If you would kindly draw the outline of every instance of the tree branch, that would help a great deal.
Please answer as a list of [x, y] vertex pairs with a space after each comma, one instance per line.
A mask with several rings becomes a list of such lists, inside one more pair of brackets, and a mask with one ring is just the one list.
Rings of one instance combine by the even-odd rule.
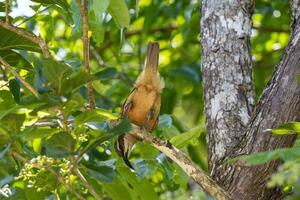
[[6, 22], [0, 21], [0, 26], [21, 36], [24, 37], [34, 43], [39, 45], [42, 50], [43, 54], [45, 58], [50, 58], [50, 53], [48, 49], [48, 47], [44, 40], [39, 36], [37, 36], [28, 32], [23, 29], [16, 27]]
[[209, 0], [202, 0], [202, 7], [201, 30], [202, 58], [202, 63], [203, 85], [205, 101], [206, 129], [207, 131], [206, 138], [208, 146], [208, 152], [209, 168], [212, 178], [226, 189], [229, 185], [227, 174], [228, 174], [230, 169], [224, 164], [224, 160], [235, 152], [235, 147], [240, 144], [242, 137], [242, 130], [248, 125], [254, 106], [254, 93], [252, 81], [252, 62], [250, 48], [251, 21], [254, 4], [254, 0], [227, 1]]
[[5, 3], [5, 13], [6, 23], [10, 23], [9, 20], [9, 14], [8, 16], [9, 8], [9, 0], [6, 0]]
[[[80, 193], [76, 192], [76, 191], [69, 183], [65, 182], [63, 177], [62, 177], [57, 173], [49, 166], [45, 167], [38, 164], [35, 164], [35, 167], [41, 169], [45, 169], [56, 177], [59, 182], [66, 187], [67, 190], [73, 194], [79, 199], [81, 200], [85, 200], [85, 199]], [[16, 151], [12, 151], [12, 156], [16, 159], [24, 163], [30, 162]]]
[[147, 132], [132, 124], [133, 129], [130, 133], [135, 135], [151, 144], [154, 147], [163, 153], [181, 167], [181, 169], [201, 187], [206, 192], [210, 195], [218, 200], [231, 200], [230, 196], [219, 186], [201, 169], [189, 158], [185, 155], [168, 141], [161, 140], [152, 136]]
[[21, 82], [36, 98], [39, 98], [39, 93], [27, 82], [9, 65], [0, 55], [0, 62], [9, 72], [13, 74], [13, 76]]
[[[291, 37], [284, 54], [281, 60], [263, 92], [255, 111], [252, 116], [247, 130], [242, 137], [241, 144], [237, 146], [235, 155], [249, 154], [279, 148], [291, 146], [295, 140], [295, 136], [273, 136], [270, 131], [265, 130], [275, 128], [287, 122], [300, 120], [300, 87], [296, 76], [300, 74], [300, 19], [299, 0], [294, 0], [291, 5], [293, 13], [292, 24], [292, 32]], [[272, 190], [268, 190], [265, 186], [269, 177], [269, 173], [275, 170], [280, 162], [272, 162], [264, 165], [239, 167], [241, 166], [231, 166], [231, 172], [229, 177], [231, 185], [228, 191], [235, 199], [281, 199], [281, 191], [276, 189]]]
[[[83, 49], [84, 65], [87, 72], [89, 73], [91, 72], [89, 62], [89, 45], [88, 26], [88, 19], [87, 12], [88, 0], [83, 0], [83, 3], [81, 3], [81, 0], [77, 0], [77, 3], [80, 9], [80, 11], [82, 19], [82, 23], [83, 39]], [[89, 103], [89, 107], [93, 109], [96, 107], [94, 98], [92, 82], [87, 84], [88, 97]]]

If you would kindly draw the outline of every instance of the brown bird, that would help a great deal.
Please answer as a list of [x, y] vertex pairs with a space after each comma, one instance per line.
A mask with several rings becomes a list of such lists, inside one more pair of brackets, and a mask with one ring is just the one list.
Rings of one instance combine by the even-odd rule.
[[[149, 132], [153, 131], [157, 125], [161, 104], [161, 98], [162, 84], [158, 70], [159, 50], [159, 44], [156, 42], [149, 42], [147, 50], [147, 55], [144, 68], [140, 75], [138, 77], [134, 85], [133, 89], [124, 103], [122, 107], [122, 118], [126, 117], [130, 119], [132, 123], [145, 129]], [[128, 159], [130, 152], [134, 145], [138, 140], [138, 138], [131, 134], [123, 134], [116, 139], [115, 146], [116, 152], [122, 157], [124, 161], [130, 168], [134, 169]]]

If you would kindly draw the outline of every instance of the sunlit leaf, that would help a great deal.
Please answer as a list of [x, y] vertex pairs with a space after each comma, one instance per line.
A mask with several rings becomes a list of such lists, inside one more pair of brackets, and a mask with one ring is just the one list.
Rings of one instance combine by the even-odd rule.
[[82, 113], [75, 117], [75, 124], [80, 125], [80, 124], [84, 124], [86, 122], [102, 122], [109, 119], [117, 119], [118, 117], [118, 116], [110, 111], [104, 109], [96, 108], [98, 109], [89, 110]]
[[33, 126], [26, 128], [20, 135], [20, 137], [25, 141], [30, 141], [36, 139], [40, 139], [48, 137], [54, 135], [54, 134], [59, 132], [59, 129], [55, 129], [50, 127], [38, 127]]
[[283, 149], [278, 149], [271, 151], [255, 153], [256, 154], [246, 155], [240, 156], [229, 160], [228, 162], [230, 163], [238, 161], [238, 160], [243, 161], [249, 164], [253, 165], [257, 165], [267, 163], [273, 160], [281, 159], [286, 160], [291, 160], [299, 158], [300, 154], [300, 148], [281, 148]]
[[193, 128], [187, 132], [183, 133], [180, 134], [175, 136], [170, 140], [172, 144], [178, 148], [181, 148], [187, 145], [194, 139], [198, 139], [203, 131], [203, 127], [199, 126]]
[[123, 27], [128, 28], [130, 23], [130, 15], [126, 4], [124, 0], [110, 0], [110, 4], [108, 8], [109, 13], [110, 13], [118, 27]]
[[110, 1], [111, 0], [103, 0], [99, 1], [92, 1], [93, 3], [93, 7], [92, 5], [93, 10], [90, 11], [89, 16], [89, 26], [93, 33], [92, 36], [93, 36], [93, 40], [95, 41], [97, 46], [99, 46], [102, 44], [104, 37], [104, 26], [102, 26], [102, 23], [104, 18], [104, 14], [109, 5]]
[[44, 4], [46, 5], [49, 4], [55, 4], [60, 6], [65, 9], [68, 9], [68, 4], [66, 0], [31, 0], [31, 1]]
[[300, 134], [300, 122], [290, 122], [288, 123], [287, 123], [277, 128], [273, 129], [272, 128], [272, 133], [275, 134], [279, 135], [286, 134]]

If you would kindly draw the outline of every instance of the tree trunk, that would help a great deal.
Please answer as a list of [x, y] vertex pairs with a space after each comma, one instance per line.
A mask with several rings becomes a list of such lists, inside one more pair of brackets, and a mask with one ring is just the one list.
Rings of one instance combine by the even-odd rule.
[[[203, 55], [202, 60], [203, 80], [206, 108], [207, 140], [209, 151], [209, 165], [212, 177], [230, 193], [234, 199], [277, 199], [281, 197], [279, 192], [268, 190], [265, 186], [270, 174], [277, 168], [279, 162], [272, 162], [266, 165], [254, 166], [230, 166], [224, 164], [224, 159], [244, 154], [249, 154], [293, 145], [294, 136], [273, 136], [267, 129], [273, 128], [290, 121], [300, 121], [300, 88], [296, 78], [300, 71], [300, 22], [299, 18], [300, 12], [300, 0], [291, 1], [292, 15], [292, 34], [288, 45], [282, 58], [264, 91], [253, 113], [251, 111], [253, 100], [253, 94], [251, 86], [251, 65], [249, 49], [243, 46], [248, 47], [250, 32], [247, 25], [251, 24], [252, 1], [242, 1], [234, 2], [230, 1], [222, 2], [204, 0], [202, 6], [202, 17], [201, 22]], [[247, 106], [248, 116], [242, 114]], [[239, 33], [244, 33], [244, 37], [239, 37]]]
[[[202, 62], [203, 84], [205, 99], [206, 125], [207, 130], [208, 152], [209, 167], [212, 177], [219, 183], [224, 183], [227, 178], [227, 170], [223, 164], [224, 160], [233, 154], [235, 150], [235, 146], [241, 142], [242, 131], [247, 126], [254, 106], [254, 95], [252, 87], [252, 67], [249, 40], [251, 32], [251, 19], [253, 8], [253, 1], [235, 1], [227, 0], [223, 1], [215, 0], [204, 0], [202, 4], [202, 17], [201, 21], [202, 37]], [[228, 185], [221, 184], [227, 189]]]

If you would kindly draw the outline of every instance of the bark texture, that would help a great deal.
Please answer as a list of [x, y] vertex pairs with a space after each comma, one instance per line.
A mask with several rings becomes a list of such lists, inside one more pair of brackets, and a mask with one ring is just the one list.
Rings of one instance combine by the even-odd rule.
[[[239, 154], [249, 154], [257, 152], [275, 149], [277, 148], [291, 146], [296, 136], [275, 136], [265, 130], [277, 127], [287, 122], [300, 120], [300, 87], [296, 76], [300, 74], [300, 29], [299, 10], [300, 6], [299, 1], [294, 1], [292, 7], [294, 14], [291, 38], [280, 63], [277, 65], [276, 69], [264, 91], [254, 113], [248, 128], [243, 137], [242, 143], [238, 145], [236, 151]], [[281, 199], [280, 191], [272, 190], [268, 190], [264, 187], [270, 175], [276, 168], [279, 162], [271, 162], [270, 164], [249, 167], [245, 166], [240, 167], [238, 166], [233, 167], [229, 179], [225, 182], [230, 182], [229, 193], [236, 199]]]
[[251, 56], [249, 48], [249, 41], [252, 23], [251, 18], [253, 10], [253, 1], [245, 0], [240, 1], [224, 0], [204, 0], [202, 4], [201, 32], [202, 54], [202, 62], [203, 84], [205, 99], [206, 122], [208, 147], [209, 168], [211, 172], [211, 176], [219, 183], [224, 183], [227, 178], [227, 170], [223, 164], [224, 160], [234, 153], [236, 145], [240, 143], [242, 136], [241, 130], [245, 129], [248, 124], [254, 105], [254, 96], [252, 86], [252, 69]]
[[[264, 91], [254, 112], [251, 115], [251, 108], [253, 100], [251, 89], [251, 83], [247, 82], [249, 74], [245, 73], [239, 73], [239, 68], [246, 69], [247, 73], [251, 73], [251, 63], [249, 50], [241, 48], [237, 50], [239, 44], [248, 44], [248, 36], [242, 39], [238, 37], [237, 30], [234, 38], [233, 35], [235, 28], [229, 28], [230, 35], [226, 34], [228, 30], [220, 28], [223, 24], [219, 12], [224, 13], [225, 22], [230, 23], [232, 19], [241, 16], [239, 21], [244, 24], [250, 20], [253, 1], [242, 1], [234, 2], [229, 0], [225, 2], [211, 1], [203, 1], [201, 26], [202, 30], [203, 61], [203, 75], [206, 107], [208, 143], [209, 149], [210, 168], [213, 178], [227, 190], [234, 199], [281, 199], [280, 191], [272, 190], [268, 190], [265, 186], [270, 174], [275, 170], [279, 163], [273, 162], [265, 165], [255, 166], [226, 166], [223, 161], [227, 158], [239, 155], [252, 153], [269, 150], [281, 147], [292, 146], [295, 136], [275, 136], [266, 130], [279, 126], [289, 121], [300, 121], [300, 87], [297, 81], [297, 77], [300, 73], [300, 0], [295, 0], [291, 1], [292, 17], [292, 34], [288, 45], [282, 58]], [[222, 88], [228, 88], [228, 82], [246, 80], [246, 84], [242, 91], [246, 93], [244, 102], [239, 100], [239, 89], [237, 83], [233, 83], [235, 90], [222, 90]], [[218, 32], [223, 30], [225, 41], [222, 48], [217, 48], [217, 51], [213, 51]], [[248, 116], [247, 120], [238, 114], [248, 105]], [[230, 58], [237, 57], [240, 62], [232, 62]], [[236, 47], [231, 50], [223, 47], [223, 46]], [[248, 58], [247, 62], [241, 62], [241, 58]], [[223, 10], [219, 11], [219, 6], [223, 6]], [[234, 100], [229, 97], [236, 95]], [[234, 23], [233, 27], [240, 27]], [[223, 39], [220, 37], [217, 42]], [[222, 98], [215, 98], [221, 95]], [[230, 69], [231, 73], [226, 72]], [[237, 4], [243, 4], [238, 7]]]

